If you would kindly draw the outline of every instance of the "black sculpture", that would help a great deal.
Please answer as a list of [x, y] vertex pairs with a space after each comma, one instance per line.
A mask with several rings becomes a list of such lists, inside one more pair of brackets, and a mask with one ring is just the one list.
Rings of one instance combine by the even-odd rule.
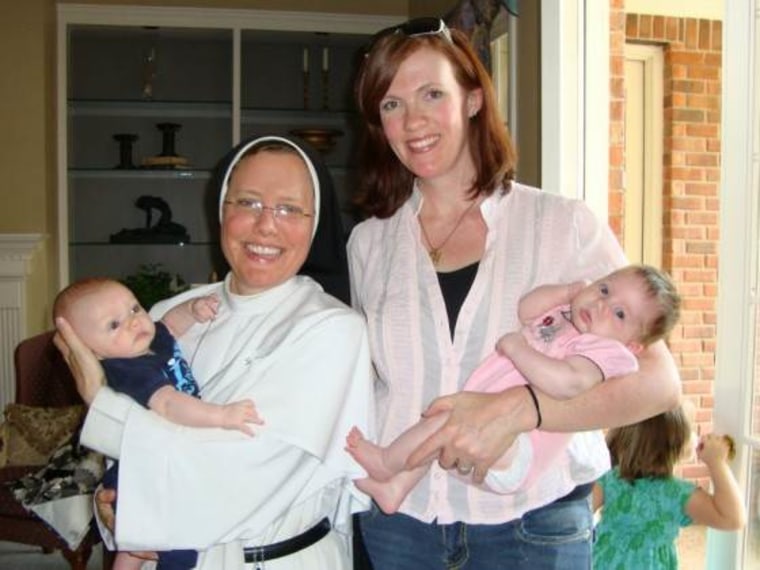
[[[159, 197], [146, 195], [142, 195], [135, 202], [136, 207], [146, 212], [146, 223], [144, 228], [124, 229], [110, 236], [110, 243], [153, 244], [181, 244], [190, 242], [190, 237], [185, 227], [171, 221], [172, 216], [170, 207], [166, 201]], [[152, 226], [153, 210], [157, 210], [161, 214], [156, 224]]]

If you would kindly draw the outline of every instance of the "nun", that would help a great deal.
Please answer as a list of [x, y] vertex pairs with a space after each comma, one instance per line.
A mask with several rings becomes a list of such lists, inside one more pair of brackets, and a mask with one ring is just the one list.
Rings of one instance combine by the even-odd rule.
[[198, 287], [155, 305], [150, 313], [155, 320], [173, 306], [193, 296], [215, 294], [221, 301], [215, 320], [194, 326], [181, 340], [181, 346], [200, 385], [202, 399], [216, 403], [252, 398], [265, 422], [252, 437], [222, 429], [179, 427], [106, 387], [101, 366], [64, 321], [58, 321], [56, 343], [73, 371], [81, 395], [89, 407], [81, 438], [84, 444], [120, 461], [119, 504], [111, 546], [130, 551], [198, 549], [200, 570], [351, 568], [351, 514], [369, 509], [369, 500], [351, 482], [366, 475], [344, 450], [344, 438], [353, 425], [372, 435], [373, 417], [372, 374], [364, 319], [323, 288], [303, 267], [311, 266], [338, 279], [346, 261], [341, 233], [321, 224], [321, 217], [335, 218], [336, 204], [327, 170], [320, 156], [306, 143], [291, 137], [269, 136], [242, 141], [223, 162], [218, 208], [222, 251], [230, 270], [222, 281]]

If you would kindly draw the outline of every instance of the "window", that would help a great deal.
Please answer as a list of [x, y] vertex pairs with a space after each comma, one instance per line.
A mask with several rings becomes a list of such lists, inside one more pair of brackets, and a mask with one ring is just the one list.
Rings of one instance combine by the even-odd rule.
[[736, 435], [738, 452], [734, 469], [746, 494], [748, 525], [743, 533], [723, 533], [710, 531], [708, 538], [708, 568], [760, 568], [760, 333], [758, 286], [760, 279], [760, 211], [760, 85], [760, 39], [757, 34], [760, 15], [757, 11], [758, 0], [732, 0], [730, 11], [726, 5], [723, 33], [724, 42], [723, 97], [723, 112], [722, 124], [723, 146], [722, 150], [720, 271], [718, 313], [718, 343], [715, 388], [715, 429]]

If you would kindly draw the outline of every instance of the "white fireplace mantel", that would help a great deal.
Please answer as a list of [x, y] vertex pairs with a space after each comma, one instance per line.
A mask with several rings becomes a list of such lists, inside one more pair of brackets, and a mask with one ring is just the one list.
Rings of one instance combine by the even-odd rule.
[[44, 234], [0, 234], [0, 277], [16, 278], [24, 278], [29, 274], [30, 270], [31, 261], [35, 252], [40, 246], [45, 238]]
[[26, 293], [27, 279], [31, 271], [33, 258], [46, 237], [44, 234], [0, 234], [0, 410], [15, 399], [15, 377], [13, 365], [13, 353], [16, 346], [26, 335], [26, 322], [27, 310]]

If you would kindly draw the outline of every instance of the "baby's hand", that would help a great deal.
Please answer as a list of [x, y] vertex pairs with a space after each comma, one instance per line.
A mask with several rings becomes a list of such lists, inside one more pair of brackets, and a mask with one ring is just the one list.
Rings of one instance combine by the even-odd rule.
[[697, 457], [708, 466], [718, 461], [727, 461], [733, 458], [734, 452], [733, 440], [729, 436], [713, 434], [706, 434], [701, 438], [697, 448]]
[[253, 400], [247, 399], [238, 402], [234, 402], [223, 406], [223, 414], [224, 422], [222, 427], [225, 429], [236, 429], [248, 435], [253, 436], [255, 435], [249, 424], [251, 423], [261, 425], [264, 423], [258, 414]]
[[214, 294], [199, 297], [192, 300], [190, 306], [191, 313], [196, 320], [201, 323], [214, 319], [216, 316], [220, 302], [218, 297]]
[[496, 348], [497, 352], [502, 355], [508, 357], [511, 355], [514, 349], [526, 343], [526, 341], [522, 333], [518, 332], [511, 332], [504, 335], [497, 341]]
[[588, 280], [586, 280], [569, 283], [567, 286], [568, 288], [568, 301], [570, 301], [577, 295], [586, 287], [592, 282]]

